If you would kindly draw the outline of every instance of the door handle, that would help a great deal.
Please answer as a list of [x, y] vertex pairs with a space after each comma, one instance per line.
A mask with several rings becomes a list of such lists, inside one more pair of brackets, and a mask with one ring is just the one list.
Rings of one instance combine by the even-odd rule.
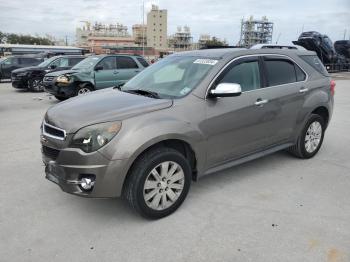
[[136, 73], [139, 73], [141, 71], [139, 70], [135, 70]]
[[310, 89], [303, 87], [302, 87], [299, 91], [299, 93], [305, 93]]
[[263, 99], [258, 99], [255, 103], [256, 106], [261, 106], [269, 102], [268, 101], [267, 99], [261, 100]]
[[114, 71], [113, 74], [115, 74], [115, 75], [119, 73], [118, 71]]

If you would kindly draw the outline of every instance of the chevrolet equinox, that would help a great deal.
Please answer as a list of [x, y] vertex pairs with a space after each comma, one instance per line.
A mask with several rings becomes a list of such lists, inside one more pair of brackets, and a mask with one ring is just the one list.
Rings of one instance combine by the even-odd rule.
[[60, 103], [50, 108], [44, 116], [41, 131], [42, 154], [47, 179], [59, 185], [63, 191], [80, 196], [99, 198], [122, 197], [140, 214], [149, 218], [159, 218], [169, 215], [181, 205], [189, 191], [191, 182], [205, 175], [284, 149], [303, 159], [310, 159], [319, 151], [332, 113], [335, 84], [314, 52], [303, 50], [291, 50], [213, 49], [179, 53], [169, 56], [146, 69], [122, 86], [104, 89]]

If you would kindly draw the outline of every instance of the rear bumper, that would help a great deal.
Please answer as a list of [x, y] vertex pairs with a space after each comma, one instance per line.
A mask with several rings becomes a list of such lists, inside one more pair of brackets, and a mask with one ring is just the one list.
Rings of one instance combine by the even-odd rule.
[[[56, 184], [65, 192], [83, 197], [94, 198], [110, 198], [119, 197], [121, 194], [128, 167], [128, 160], [109, 160], [100, 153], [98, 151], [88, 154], [78, 149], [68, 148], [63, 150], [59, 150], [58, 157], [54, 159], [46, 154], [42, 151], [42, 155], [45, 166], [45, 178]], [[96, 179], [92, 191], [84, 191], [80, 186], [81, 179], [86, 176], [93, 177]]]

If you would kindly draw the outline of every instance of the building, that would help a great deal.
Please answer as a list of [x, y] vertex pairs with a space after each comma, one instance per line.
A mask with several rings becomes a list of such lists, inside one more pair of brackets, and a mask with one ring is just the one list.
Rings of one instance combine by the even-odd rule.
[[169, 42], [168, 40], [169, 47], [175, 51], [193, 50], [193, 38], [191, 34], [190, 29], [188, 26], [184, 26], [183, 28], [180, 26], [177, 27], [177, 32], [173, 35], [169, 37]]
[[245, 20], [242, 19], [241, 24], [241, 32], [239, 45], [243, 47], [249, 48], [254, 45], [257, 44], [269, 44], [272, 42], [273, 26], [273, 22], [269, 22], [268, 20], [265, 16], [260, 20], [255, 20], [252, 15], [248, 20], [243, 21]]
[[156, 49], [163, 50], [167, 49], [167, 10], [163, 9], [164, 10], [160, 10], [158, 6], [154, 5], [152, 5], [152, 9], [150, 11], [147, 15], [147, 45], [148, 47], [152, 47]]
[[199, 38], [197, 48], [200, 49], [206, 47], [207, 43], [207, 42], [211, 40], [211, 36], [207, 34], [201, 34]]
[[110, 46], [119, 46], [123, 47], [128, 46], [135, 46], [135, 42], [133, 37], [128, 33], [128, 28], [120, 23], [114, 24], [104, 24], [95, 22], [92, 26], [91, 23], [87, 21], [81, 21], [86, 24], [81, 28], [76, 28], [76, 45], [83, 48], [89, 49], [93, 53], [99, 54], [106, 53], [108, 49], [103, 47]]
[[147, 46], [147, 26], [145, 25], [140, 24], [136, 24], [132, 26], [132, 35], [135, 41], [135, 45], [140, 46]]

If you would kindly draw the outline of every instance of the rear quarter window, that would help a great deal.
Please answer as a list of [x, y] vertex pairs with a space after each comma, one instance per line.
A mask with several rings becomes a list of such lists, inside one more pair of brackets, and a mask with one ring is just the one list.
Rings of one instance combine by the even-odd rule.
[[146, 60], [140, 57], [137, 57], [138, 62], [144, 67], [148, 67], [149, 65]]
[[303, 55], [305, 56], [300, 56], [301, 60], [302, 58], [303, 60], [317, 71], [323, 75], [328, 76], [330, 76], [329, 75], [326, 69], [323, 65], [319, 58], [315, 55]]

